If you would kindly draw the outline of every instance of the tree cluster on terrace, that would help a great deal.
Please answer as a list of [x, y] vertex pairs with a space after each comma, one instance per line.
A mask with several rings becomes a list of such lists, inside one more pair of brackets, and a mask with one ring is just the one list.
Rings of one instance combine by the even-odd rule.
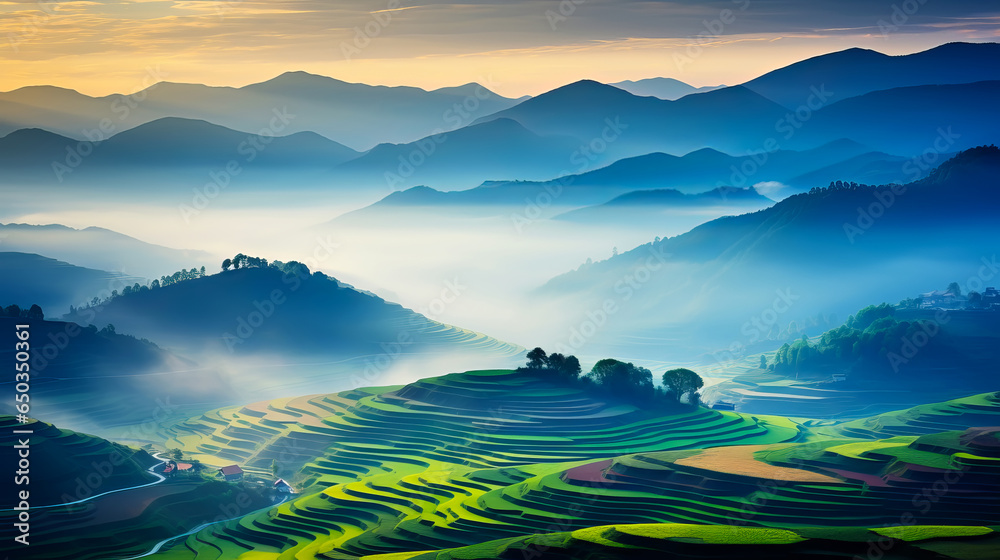
[[703, 380], [696, 372], [682, 368], [667, 370], [662, 377], [662, 387], [656, 387], [653, 382], [653, 374], [649, 369], [611, 358], [599, 360], [588, 373], [583, 376], [579, 360], [574, 356], [565, 356], [559, 353], [548, 354], [541, 348], [535, 348], [527, 354], [527, 365], [518, 368], [518, 372], [540, 375], [561, 383], [578, 385], [590, 391], [646, 405], [661, 403], [672, 405], [688, 404], [696, 407], [699, 402], [698, 390], [703, 387]]

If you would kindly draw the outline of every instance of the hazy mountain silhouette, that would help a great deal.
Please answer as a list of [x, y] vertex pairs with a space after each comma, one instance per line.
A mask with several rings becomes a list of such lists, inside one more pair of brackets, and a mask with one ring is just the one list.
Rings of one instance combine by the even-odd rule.
[[[239, 386], [210, 368], [202, 367], [152, 343], [111, 329], [100, 329], [48, 318], [44, 320], [0, 318], [0, 326], [13, 330], [13, 323], [28, 323], [34, 344], [31, 362], [33, 411], [50, 421], [79, 430], [102, 430], [112, 426], [146, 424], [147, 427], [127, 432], [126, 439], [146, 440], [151, 438], [149, 420], [227, 404], [238, 394]], [[11, 403], [2, 403], [0, 414], [13, 414]], [[13, 359], [12, 350], [2, 349], [0, 357]]]
[[26, 128], [40, 128], [67, 136], [78, 135], [78, 139], [85, 139], [81, 131], [99, 128], [101, 119], [116, 116], [112, 111], [112, 98], [93, 98], [70, 89], [46, 85], [35, 85], [0, 93], [0, 135], [6, 135], [16, 130]]
[[[384, 345], [397, 344], [404, 338], [402, 353], [443, 351], [480, 350], [486, 354], [515, 355], [519, 349], [487, 337], [438, 323], [410, 310], [321, 275], [291, 275], [269, 267], [233, 270], [117, 298], [104, 305], [97, 318], [98, 327], [112, 322], [119, 330], [155, 340], [159, 343], [182, 349], [186, 353], [221, 352], [225, 355], [274, 354], [309, 356], [365, 356], [385, 352]], [[75, 319], [86, 319], [84, 309]]]
[[33, 128], [14, 131], [0, 138], [0, 167], [3, 171], [0, 181], [12, 183], [17, 181], [38, 182], [58, 182], [52, 167], [53, 162], [64, 160], [68, 151], [79, 142], [47, 131]]
[[448, 130], [468, 124], [472, 119], [512, 106], [518, 100], [504, 98], [477, 84], [427, 91], [412, 87], [389, 87], [350, 83], [303, 72], [288, 72], [267, 81], [238, 88], [162, 82], [130, 96], [114, 95], [95, 98], [67, 89], [48, 86], [28, 87], [0, 94], [0, 134], [23, 128], [41, 128], [77, 139], [86, 139], [83, 131], [98, 131], [103, 118], [118, 132], [165, 117], [179, 117], [204, 120], [236, 130], [255, 133], [270, 126], [276, 111], [294, 116], [280, 134], [311, 131], [355, 149], [365, 150], [380, 142], [408, 142], [433, 133], [439, 129]]
[[648, 97], [639, 97], [615, 87], [588, 80], [583, 80], [551, 91], [478, 121], [483, 122], [499, 118], [513, 119], [537, 134], [572, 135], [590, 148], [590, 155], [578, 161], [594, 167], [617, 159], [658, 151], [670, 153], [685, 153], [707, 146], [727, 152], [736, 152], [760, 147], [776, 123], [787, 111], [782, 107], [745, 88], [731, 87], [669, 101]]
[[[912, 162], [911, 158], [907, 158], [879, 152], [868, 152], [801, 175], [788, 179], [787, 184], [800, 187], [826, 185], [837, 180], [870, 184], [883, 184], [897, 182], [904, 182], [908, 172], [913, 165], [906, 162]], [[950, 153], [940, 156], [942, 160], [955, 155]]]
[[[256, 173], [294, 173], [288, 179], [310, 173], [319, 173], [358, 156], [358, 152], [311, 132], [302, 132], [272, 137], [243, 133], [203, 121], [170, 117], [150, 122], [120, 133], [98, 143], [82, 142], [36, 129], [16, 131], [0, 139], [0, 163], [6, 172], [3, 180], [9, 182], [26, 181], [34, 183], [97, 183], [106, 188], [124, 187], [131, 188], [152, 183], [206, 183], [211, 171], [222, 172], [231, 162], [240, 166], [241, 181]], [[243, 176], [244, 169], [252, 171]]]
[[[120, 97], [88, 98], [70, 90], [51, 87], [24, 88], [0, 95], [0, 128], [33, 126], [68, 132], [63, 137], [36, 130], [20, 130], [0, 139], [0, 163], [5, 181], [39, 184], [77, 181], [102, 185], [125, 182], [169, 188], [170, 183], [205, 181], [207, 173], [234, 160], [256, 168], [241, 181], [252, 184], [278, 180], [303, 189], [332, 183], [339, 188], [400, 190], [423, 183], [443, 190], [464, 188], [492, 180], [541, 180], [593, 171], [618, 160], [655, 153], [682, 154], [707, 148], [732, 154], [811, 149], [844, 138], [891, 155], [916, 156], [934, 145], [943, 130], [956, 137], [947, 152], [995, 141], [1000, 112], [993, 100], [1000, 94], [1000, 81], [963, 82], [1000, 77], [991, 61], [999, 45], [957, 43], [898, 58], [856, 48], [806, 60], [740, 85], [670, 100], [637, 96], [616, 87], [584, 79], [519, 103], [492, 96], [476, 84], [427, 92], [414, 88], [371, 87], [298, 72], [241, 88], [214, 88], [193, 84], [162, 83], [144, 92], [142, 100], [110, 121], [116, 133], [95, 147], [70, 140], [101, 121], [92, 114], [98, 107], [107, 112], [122, 108]], [[348, 132], [353, 146], [378, 144], [364, 155], [329, 139], [328, 125]], [[263, 128], [279, 123], [278, 137], [261, 149], [247, 144]], [[70, 127], [43, 127], [53, 107], [64, 108], [53, 119], [88, 113]], [[52, 167], [74, 159], [79, 150], [92, 151], [81, 168], [61, 173]], [[872, 178], [888, 177], [892, 162], [886, 159], [885, 168], [856, 170]], [[781, 173], [787, 181], [836, 162]], [[730, 180], [717, 180], [696, 190], [722, 185], [749, 186]], [[786, 108], [791, 99], [810, 106], [805, 112]], [[135, 170], [153, 166], [166, 171], [137, 175]], [[652, 185], [648, 188], [683, 188], [676, 183]], [[613, 194], [648, 187], [632, 185]], [[122, 132], [130, 121], [143, 124]]]
[[686, 194], [673, 189], [660, 189], [636, 191], [621, 195], [603, 204], [578, 209], [555, 216], [554, 219], [593, 225], [626, 227], [638, 223], [655, 223], [681, 217], [693, 217], [696, 221], [699, 214], [709, 209], [722, 208], [738, 213], [765, 208], [772, 205], [774, 201], [762, 195], [752, 188], [719, 187], [710, 191], [694, 194]]
[[771, 188], [782, 197], [818, 183], [805, 181], [815, 172], [824, 177], [840, 172], [835, 178], [858, 182], [865, 177], [890, 177], [892, 181], [904, 179], [903, 166], [904, 158], [872, 153], [864, 146], [852, 141], [839, 140], [815, 149], [798, 152], [787, 150], [737, 157], [706, 148], [680, 156], [658, 153], [623, 159], [601, 168], [548, 181], [488, 181], [473, 189], [445, 192], [423, 185], [392, 193], [378, 202], [335, 219], [333, 223], [363, 223], [367, 221], [392, 221], [407, 215], [419, 220], [431, 215], [462, 217], [500, 216], [523, 210], [528, 202], [540, 198], [550, 202], [538, 210], [549, 217], [577, 208], [603, 204], [616, 197], [638, 190], [671, 189], [689, 194], [702, 193], [722, 186], [743, 188], [760, 183], [779, 183]]
[[[955, 151], [994, 141], [1000, 124], [1000, 108], [990, 100], [1000, 95], [1000, 81], [987, 81], [949, 85], [921, 85], [876, 91], [837, 101], [820, 84], [802, 92], [812, 107], [792, 112], [743, 86], [728, 87], [671, 101], [636, 96], [595, 82], [584, 81], [559, 88], [499, 113], [494, 117], [512, 118], [538, 134], [560, 134], [576, 136], [584, 144], [596, 147], [584, 164], [595, 168], [614, 160], [652, 152], [685, 153], [704, 147], [730, 153], [810, 149], [840, 139], [848, 139], [887, 153], [914, 157], [931, 148], [939, 136], [948, 135], [949, 126], [957, 135], [947, 151]], [[612, 122], [622, 134], [611, 136], [607, 134]]]
[[384, 144], [377, 146], [362, 156], [339, 166], [331, 175], [343, 183], [375, 185], [385, 189], [396, 190], [421, 184], [432, 184], [447, 189], [466, 188], [489, 178], [520, 178], [541, 179], [558, 176], [566, 167], [572, 155], [579, 147], [579, 143], [569, 136], [541, 135], [529, 131], [514, 120], [500, 118], [460, 129], [443, 135], [428, 137], [409, 144]]
[[[254, 150], [257, 155], [252, 163], [256, 166], [307, 166], [332, 167], [358, 156], [358, 152], [311, 132], [300, 132], [287, 135], [278, 135], [272, 139], [236, 131], [204, 121], [178, 118], [163, 118], [120, 133], [103, 142], [92, 157], [93, 161], [109, 165], [175, 166], [196, 165], [220, 165], [231, 159], [244, 159], [243, 152]], [[252, 138], [258, 139], [256, 144], [247, 141]]]
[[709, 148], [697, 150], [680, 157], [662, 153], [655, 153], [621, 160], [605, 167], [578, 175], [567, 181], [573, 185], [600, 186], [617, 186], [631, 190], [642, 188], [674, 188], [688, 193], [699, 192], [721, 185], [748, 186], [761, 181], [784, 181], [807, 171], [827, 166], [866, 153], [868, 148], [854, 141], [838, 140], [813, 149], [801, 151], [780, 150], [768, 153], [762, 151], [753, 155], [734, 156]]
[[61, 225], [0, 224], [0, 248], [9, 251], [41, 254], [79, 266], [106, 271], [111, 271], [153, 279], [184, 269], [209, 265], [214, 268], [218, 262], [203, 251], [178, 250], [144, 242], [129, 236], [103, 228], [95, 227], [76, 229]]
[[694, 93], [701, 93], [727, 87], [724, 85], [699, 87], [695, 87], [679, 80], [671, 78], [657, 77], [633, 81], [629, 80], [608, 84], [638, 96], [645, 96], [668, 100], [675, 100]]
[[0, 270], [4, 271], [0, 281], [0, 307], [15, 304], [25, 309], [36, 303], [51, 316], [58, 316], [66, 313], [71, 305], [79, 305], [102, 293], [109, 296], [112, 291], [146, 280], [117, 273], [80, 267], [36, 254], [16, 252], [0, 252]]
[[[747, 343], [768, 334], [746, 325], [774, 305], [782, 311], [765, 326], [778, 331], [811, 317], [849, 314], [875, 301], [895, 301], [956, 280], [961, 282], [984, 270], [990, 280], [999, 271], [994, 240], [1000, 232], [1000, 194], [982, 187], [993, 182], [1000, 171], [1000, 148], [982, 147], [963, 152], [940, 166], [925, 179], [894, 189], [869, 187], [824, 189], [792, 196], [763, 211], [713, 220], [681, 235], [646, 245], [551, 280], [540, 292], [546, 299], [573, 298], [583, 310], [608, 297], [620, 298], [621, 278], [632, 278], [643, 266], [649, 282], [640, 289], [629, 289], [629, 302], [615, 324], [624, 326], [600, 335], [608, 345], [621, 336], [643, 332], [647, 337], [670, 332], [690, 343], [700, 336], [707, 344], [698, 353], [724, 349], [733, 344]], [[695, 325], [680, 334], [669, 329], [682, 324]], [[652, 273], [648, 264], [662, 262]], [[816, 325], [820, 332], [834, 325]]]
[[[706, 146], [729, 153], [766, 149], [769, 141], [784, 149], [810, 148], [844, 137], [889, 153], [914, 156], [926, 149], [937, 127], [952, 126], [966, 131], [958, 150], [995, 140], [997, 104], [988, 102], [998, 94], [989, 80], [1000, 80], [1000, 69], [991, 62], [997, 58], [1000, 45], [956, 43], [908, 56], [892, 57], [871, 51], [852, 49], [797, 63], [740, 86], [727, 87], [670, 101], [632, 95], [618, 88], [586, 80], [558, 88], [486, 118], [512, 118], [538, 134], [567, 134], [602, 147], [594, 161], [601, 163], [651, 152], [686, 153]], [[624, 133], [603, 147], [601, 141], [610, 118]]]
[[790, 109], [794, 109], [806, 103], [813, 87], [823, 86], [829, 91], [833, 102], [880, 90], [922, 85], [959, 84], [1000, 79], [1000, 67], [995, 62], [1000, 56], [1000, 43], [949, 43], [926, 51], [902, 56], [890, 56], [871, 50], [854, 48], [810, 58], [770, 72], [743, 84], [747, 88]]
[[895, 154], [917, 156], [928, 150], [952, 152], [994, 142], [1000, 129], [1000, 108], [995, 101], [1000, 95], [1000, 81], [984, 81], [969, 84], [913, 86], [873, 92], [834, 103], [815, 112], [789, 143], [794, 146], [809, 146], [821, 143], [832, 137], [863, 139], [865, 144], [877, 150]]

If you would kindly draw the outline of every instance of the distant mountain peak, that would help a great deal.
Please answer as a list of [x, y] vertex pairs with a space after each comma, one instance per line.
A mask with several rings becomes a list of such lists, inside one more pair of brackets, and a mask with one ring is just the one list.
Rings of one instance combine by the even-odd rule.
[[716, 149], [709, 147], [704, 147], [686, 154], [682, 157], [686, 158], [690, 157], [695, 159], [709, 157], [730, 157], [729, 155]]
[[379, 201], [374, 205], [418, 205], [425, 202], [429, 203], [440, 199], [440, 197], [446, 193], [424, 185], [420, 185], [391, 193]]
[[[980, 50], [984, 48], [991, 48], [985, 46], [990, 45], [994, 48], [1000, 48], [1000, 42], [989, 41], [987, 42], [973, 42], [953, 41], [931, 48], [923, 52], [930, 53], [934, 52], [938, 53], [947, 51], [948, 52], [960, 51], [964, 52], [971, 51]], [[903, 56], [911, 56], [909, 55], [900, 55]]]
[[15, 130], [0, 138], [11, 141], [16, 140], [24, 142], [53, 141], [51, 140], [65, 141], [69, 141], [69, 139], [58, 134], [39, 128], [26, 128]]
[[609, 84], [610, 85], [641, 97], [654, 97], [664, 100], [672, 101], [688, 95], [707, 92], [727, 87], [723, 85], [696, 87], [674, 78], [664, 77], [653, 77], [639, 80], [627, 80]]
[[329, 77], [316, 74], [301, 70], [294, 70], [292, 71], [286, 71], [275, 78], [279, 78], [304, 77], [315, 78], [329, 78]]
[[897, 88], [933, 84], [964, 84], [998, 78], [995, 60], [1000, 54], [996, 43], [950, 43], [920, 52], [891, 56], [871, 49], [853, 48], [814, 56], [769, 72], [743, 84], [749, 89], [788, 108], [794, 108], [807, 101], [810, 88], [822, 85], [830, 90], [832, 102], [873, 92]]
[[469, 138], [485, 135], [509, 135], [513, 134], [526, 137], [528, 136], [537, 137], [539, 136], [524, 126], [514, 118], [503, 116], [480, 122], [475, 122], [465, 127], [457, 129], [449, 133]]
[[16, 95], [21, 94], [28, 94], [33, 96], [40, 95], [65, 94], [82, 95], [78, 91], [74, 89], [51, 85], [31, 85], [29, 86], [25, 86], [1, 93]]
[[246, 86], [245, 87], [268, 85], [308, 85], [321, 83], [326, 84], [336, 83], [339, 84], [348, 84], [350, 83], [330, 77], [299, 70], [294, 71], [288, 71], [268, 80]]
[[609, 85], [624, 84], [638, 84], [636, 83], [655, 81], [663, 83], [679, 84], [691, 87], [695, 87], [687, 83], [677, 79], [668, 77], [653, 77], [637, 80], [626, 80]]
[[570, 96], [591, 95], [614, 96], [622, 98], [635, 96], [619, 88], [590, 79], [584, 79], [556, 88], [535, 98], [538, 99], [545, 97]]
[[126, 137], [173, 139], [188, 138], [192, 140], [204, 140], [207, 135], [215, 135], [237, 134], [238, 132], [202, 119], [197, 119], [181, 117], [163, 117], [139, 125], [133, 128], [122, 131], [112, 137], [119, 141]]

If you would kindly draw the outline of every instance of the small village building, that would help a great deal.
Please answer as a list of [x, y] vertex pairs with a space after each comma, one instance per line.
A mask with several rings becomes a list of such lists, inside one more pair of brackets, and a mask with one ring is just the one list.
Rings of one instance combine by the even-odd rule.
[[957, 295], [950, 291], [935, 290], [934, 291], [921, 294], [921, 308], [958, 309], [964, 307], [967, 303], [967, 298]]
[[229, 465], [231, 466], [222, 467], [219, 471], [226, 481], [238, 481], [243, 479], [244, 471], [237, 465]]

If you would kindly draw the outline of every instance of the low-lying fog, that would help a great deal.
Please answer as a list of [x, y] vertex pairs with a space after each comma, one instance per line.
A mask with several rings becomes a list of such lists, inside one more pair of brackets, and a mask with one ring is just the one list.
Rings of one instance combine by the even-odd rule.
[[[658, 299], [668, 299], [676, 317], [649, 316], [638, 304], [629, 309], [628, 287], [615, 296], [615, 305], [625, 311], [599, 321], [601, 301], [537, 294], [537, 290], [552, 278], [575, 269], [590, 259], [599, 261], [662, 237], [675, 236], [718, 216], [746, 212], [737, 208], [711, 208], [665, 214], [661, 222], [618, 222], [601, 225], [548, 219], [572, 208], [544, 208], [541, 218], [533, 219], [539, 210], [529, 207], [504, 209], [504, 215], [483, 217], [480, 210], [411, 208], [383, 211], [366, 220], [334, 220], [347, 212], [364, 207], [375, 200], [345, 201], [336, 195], [289, 191], [270, 193], [227, 191], [192, 213], [181, 209], [190, 199], [162, 196], [154, 203], [138, 204], [146, 195], [124, 197], [99, 194], [7, 197], [12, 202], [0, 212], [0, 222], [55, 223], [76, 227], [101, 226], [164, 247], [207, 251], [219, 262], [240, 252], [273, 260], [299, 260], [342, 281], [422, 313], [431, 319], [477, 331], [528, 348], [538, 345], [579, 355], [586, 365], [608, 355], [658, 367], [714, 356], [709, 364], [737, 358], [739, 354], [725, 354], [726, 341], [748, 342], [739, 329], [761, 309], [757, 302], [733, 306], [731, 316], [705, 316], [702, 304], [705, 300], [740, 302], [740, 294], [705, 294], [698, 285], [677, 284]], [[802, 323], [825, 307], [815, 300], [780, 318], [783, 324]], [[634, 336], [619, 334], [610, 339], [579, 332], [590, 328], [595, 321], [598, 332], [607, 325], [621, 331], [630, 326], [649, 329]], [[771, 278], [746, 279], [768, 293], [788, 288]], [[656, 275], [687, 274], [683, 266], [672, 263]], [[837, 325], [817, 324], [811, 335]], [[709, 306], [717, 315], [720, 305]], [[720, 335], [719, 324], [729, 329]]]

